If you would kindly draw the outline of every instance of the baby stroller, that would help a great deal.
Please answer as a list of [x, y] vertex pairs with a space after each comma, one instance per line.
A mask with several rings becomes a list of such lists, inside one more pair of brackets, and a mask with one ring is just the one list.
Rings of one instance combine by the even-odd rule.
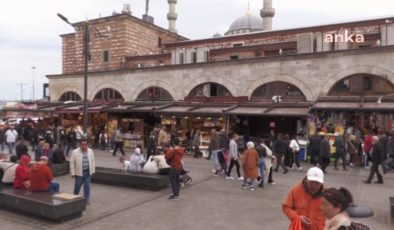
[[180, 177], [180, 183], [181, 187], [184, 187], [186, 185], [192, 185], [192, 178], [187, 174], [191, 171], [187, 171], [182, 168], [182, 171]]

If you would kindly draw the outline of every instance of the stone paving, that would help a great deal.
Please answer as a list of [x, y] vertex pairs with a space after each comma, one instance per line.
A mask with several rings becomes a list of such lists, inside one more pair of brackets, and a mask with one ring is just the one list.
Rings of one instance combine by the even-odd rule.
[[[240, 182], [236, 180], [228, 180], [220, 176], [213, 176], [211, 172], [211, 162], [204, 159], [195, 159], [190, 156], [185, 156], [185, 167], [192, 172], [190, 174], [193, 178], [193, 185], [187, 186], [181, 190], [181, 200], [172, 202], [167, 199], [171, 192], [170, 188], [156, 192], [139, 190], [128, 188], [97, 184], [92, 184], [92, 200], [81, 218], [76, 219], [60, 224], [38, 219], [0, 209], [0, 230], [29, 229], [112, 229], [145, 229], [149, 230], [172, 229], [227, 229], [287, 229], [289, 222], [281, 210], [281, 203], [291, 187], [302, 178], [310, 164], [303, 164], [304, 171], [291, 171], [287, 174], [274, 173], [275, 185], [266, 185], [264, 189], [258, 189], [251, 191], [241, 189]], [[375, 213], [374, 217], [359, 220], [378, 230], [394, 229], [394, 224], [390, 217], [389, 196], [394, 196], [394, 173], [385, 176], [385, 184], [381, 185], [373, 184], [363, 184], [362, 182], [367, 176], [369, 171], [362, 168], [353, 168], [345, 172], [334, 170], [330, 167], [326, 176], [326, 187], [337, 187], [344, 186], [351, 190], [356, 203], [371, 207]], [[116, 157], [112, 157], [111, 153], [96, 150], [96, 156], [97, 166], [114, 167], [120, 167]], [[71, 193], [73, 189], [73, 180], [70, 175], [55, 178], [61, 185], [61, 191]]]

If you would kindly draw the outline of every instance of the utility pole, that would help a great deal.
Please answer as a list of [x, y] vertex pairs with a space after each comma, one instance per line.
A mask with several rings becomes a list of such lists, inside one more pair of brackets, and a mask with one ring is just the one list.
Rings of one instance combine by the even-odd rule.
[[23, 93], [24, 89], [23, 91], [23, 86], [28, 85], [25, 83], [21, 83], [17, 84], [20, 86], [20, 101], [23, 101]]
[[35, 99], [35, 71], [36, 67], [34, 66], [32, 66], [32, 101], [36, 100]]

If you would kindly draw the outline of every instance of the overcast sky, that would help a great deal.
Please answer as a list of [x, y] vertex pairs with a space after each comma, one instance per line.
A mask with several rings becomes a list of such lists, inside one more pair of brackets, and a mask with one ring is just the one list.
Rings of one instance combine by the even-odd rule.
[[[0, 100], [21, 100], [21, 84], [23, 84], [23, 99], [32, 99], [33, 74], [35, 78], [35, 99], [42, 98], [42, 84], [48, 81], [44, 75], [61, 73], [61, 41], [60, 34], [73, 32], [73, 28], [62, 21], [55, 14], [60, 13], [67, 17], [70, 22], [74, 22], [108, 16], [115, 11], [120, 12], [124, 4], [130, 4], [133, 15], [140, 18], [145, 11], [145, 0], [7, 0], [0, 3]], [[382, 18], [394, 15], [394, 0], [273, 0], [273, 6], [276, 12], [273, 22], [273, 29], [279, 29], [300, 27], [376, 18]], [[232, 21], [246, 13], [248, 6], [248, 0], [178, 0], [176, 7], [178, 18], [176, 25], [179, 34], [192, 39], [207, 38], [218, 32], [222, 34], [226, 32]], [[168, 29], [168, 22], [166, 18], [168, 11], [168, 5], [167, 0], [150, 0], [150, 7], [149, 14], [155, 18], [155, 24]], [[249, 0], [251, 13], [258, 16], [264, 0]]]

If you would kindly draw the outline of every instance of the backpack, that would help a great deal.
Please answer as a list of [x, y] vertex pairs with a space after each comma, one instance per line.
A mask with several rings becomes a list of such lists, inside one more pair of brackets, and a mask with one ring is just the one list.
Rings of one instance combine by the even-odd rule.
[[338, 229], [341, 230], [370, 230], [372, 229], [368, 226], [359, 222], [356, 222], [352, 221], [350, 226], [348, 227], [344, 227], [342, 226]]
[[255, 148], [258, 153], [260, 159], [261, 158], [265, 158], [267, 157], [266, 148], [263, 146], [259, 144], [257, 144]]

